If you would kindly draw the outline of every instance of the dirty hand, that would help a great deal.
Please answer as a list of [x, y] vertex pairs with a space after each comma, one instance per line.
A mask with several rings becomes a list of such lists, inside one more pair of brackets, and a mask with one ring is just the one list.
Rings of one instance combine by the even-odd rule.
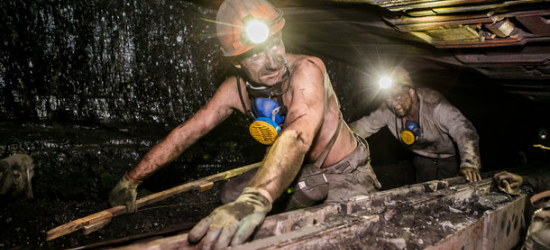
[[521, 176], [511, 173], [504, 171], [501, 172], [496, 174], [495, 174], [493, 178], [495, 181], [500, 190], [501, 190], [506, 193], [516, 195], [520, 193], [520, 188], [523, 183], [523, 179]]
[[479, 169], [475, 168], [467, 167], [460, 168], [459, 175], [464, 176], [467, 181], [470, 182], [474, 182], [479, 181], [482, 179], [480, 175]]
[[253, 232], [256, 227], [262, 222], [266, 215], [271, 209], [271, 202], [261, 194], [254, 188], [247, 187], [236, 201], [227, 204], [217, 208], [207, 217], [201, 220], [190, 232], [188, 236], [189, 242], [196, 243], [202, 240], [202, 249], [220, 249], [228, 247], [230, 245], [236, 245], [241, 244], [247, 240]]
[[108, 199], [111, 206], [125, 205], [128, 213], [135, 213], [137, 209], [136, 204], [136, 199], [137, 193], [136, 189], [141, 182], [136, 181], [131, 179], [126, 175], [125, 175], [110, 192]]

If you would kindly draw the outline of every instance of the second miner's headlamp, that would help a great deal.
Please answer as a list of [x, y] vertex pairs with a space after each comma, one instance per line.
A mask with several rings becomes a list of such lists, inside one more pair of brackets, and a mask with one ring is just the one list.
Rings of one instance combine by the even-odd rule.
[[383, 89], [387, 89], [393, 85], [393, 80], [389, 77], [385, 76], [380, 78], [378, 83], [380, 88]]

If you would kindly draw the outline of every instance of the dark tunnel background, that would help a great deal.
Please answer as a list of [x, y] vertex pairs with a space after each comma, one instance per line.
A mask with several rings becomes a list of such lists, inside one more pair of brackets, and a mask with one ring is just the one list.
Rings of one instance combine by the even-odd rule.
[[[105, 202], [108, 192], [125, 172], [134, 166], [149, 149], [165, 137], [174, 127], [188, 119], [211, 97], [217, 86], [232, 69], [219, 50], [214, 27], [215, 11], [185, 1], [71, 1], [47, 0], [27, 1], [7, 0], [0, 3], [0, 153], [2, 158], [16, 153], [29, 154], [34, 160], [36, 173], [33, 182], [35, 198], [54, 200], [93, 200]], [[483, 170], [489, 171], [522, 165], [519, 152], [525, 152], [530, 163], [544, 161], [545, 154], [531, 146], [538, 141], [538, 130], [548, 125], [548, 104], [534, 102], [505, 92], [494, 82], [477, 72], [450, 66], [413, 72], [414, 83], [439, 90], [472, 121], [479, 133]], [[248, 135], [248, 122], [241, 114], [232, 116], [183, 154], [179, 159], [152, 176], [143, 186], [155, 192], [187, 181], [261, 160], [265, 150]], [[306, 53], [321, 57], [326, 65], [347, 121], [353, 121], [375, 109], [381, 102], [374, 92], [362, 91], [369, 83], [361, 69], [376, 66], [357, 58], [357, 64], [344, 63], [325, 57], [320, 53], [307, 50], [307, 44], [286, 43], [287, 51], [293, 53]], [[412, 183], [411, 155], [386, 129], [368, 139], [374, 166], [386, 189]]]

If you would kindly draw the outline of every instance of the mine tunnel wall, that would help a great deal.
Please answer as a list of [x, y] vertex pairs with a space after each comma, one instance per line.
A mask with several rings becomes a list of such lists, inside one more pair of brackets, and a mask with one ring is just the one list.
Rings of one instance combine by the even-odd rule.
[[[207, 102], [227, 74], [234, 73], [231, 64], [221, 55], [214, 28], [215, 10], [184, 1], [30, 1], [7, 0], [0, 3], [2, 39], [0, 55], [0, 151], [2, 158], [18, 152], [32, 155], [36, 165], [35, 196], [56, 199], [105, 199], [107, 193], [125, 171], [133, 167], [149, 149], [165, 137], [174, 127], [188, 119]], [[231, 117], [186, 152], [183, 156], [153, 176], [144, 186], [153, 190], [161, 190], [182, 182], [262, 159], [265, 148], [252, 140], [247, 131], [248, 122], [242, 114]], [[478, 77], [474, 72], [465, 72], [468, 76], [458, 75], [442, 87], [434, 84], [471, 119], [482, 137], [482, 159], [489, 170], [498, 161], [509, 162], [520, 146], [510, 144], [495, 154], [489, 149], [502, 140], [499, 136], [506, 133], [506, 140], [522, 137], [507, 128], [533, 130], [539, 125], [525, 120], [534, 121], [528, 113], [503, 125], [493, 126], [485, 122], [488, 117], [497, 117], [503, 113], [496, 107], [493, 113], [481, 108], [506, 103], [494, 90], [485, 89], [477, 94], [472, 94], [473, 85], [465, 85], [460, 82]], [[324, 60], [340, 102], [345, 119], [352, 121], [374, 109], [380, 102], [357, 107], [356, 103], [365, 98], [356, 89], [365, 82], [360, 69], [370, 65], [350, 65], [307, 50], [307, 45], [287, 44], [287, 51], [295, 53], [309, 53], [320, 57]], [[369, 139], [373, 164], [383, 166], [411, 156], [386, 130]], [[542, 109], [512, 96], [514, 102], [533, 110]]]
[[[36, 1], [30, 2], [9, 0], [0, 3], [3, 30], [0, 72], [0, 151], [3, 157], [18, 153], [31, 154], [36, 164], [35, 196], [56, 199], [103, 199], [123, 173], [134, 166], [149, 149], [164, 138], [173, 128], [188, 119], [206, 103], [226, 76], [233, 73], [233, 67], [221, 54], [214, 27], [215, 11], [183, 1], [144, 2], [140, 1], [111, 2], [107, 1]], [[184, 155], [152, 177], [144, 186], [156, 190], [160, 190], [185, 181], [261, 160], [266, 148], [256, 143], [248, 134], [248, 122], [243, 115], [234, 115], [187, 151]], [[326, 63], [339, 96], [349, 95], [351, 88], [352, 69], [344, 64], [329, 59]], [[343, 111], [350, 106], [351, 100], [342, 100]]]

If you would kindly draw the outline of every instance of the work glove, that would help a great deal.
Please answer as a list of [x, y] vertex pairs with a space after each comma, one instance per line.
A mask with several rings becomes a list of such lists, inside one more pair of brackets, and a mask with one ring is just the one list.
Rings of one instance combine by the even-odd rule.
[[509, 194], [516, 195], [520, 194], [520, 188], [523, 183], [523, 179], [521, 176], [511, 173], [504, 171], [501, 172], [496, 174], [495, 174], [493, 178], [499, 189], [504, 192]]
[[189, 233], [188, 237], [189, 243], [196, 243], [202, 240], [202, 249], [220, 249], [228, 247], [230, 245], [239, 245], [246, 241], [251, 235], [256, 227], [262, 223], [267, 213], [271, 210], [272, 206], [268, 199], [261, 194], [254, 188], [247, 187], [239, 197], [234, 202], [226, 204], [217, 208], [208, 216], [200, 221]]
[[136, 199], [137, 193], [136, 189], [141, 182], [134, 180], [130, 179], [126, 174], [117, 184], [111, 191], [108, 198], [110, 205], [114, 207], [118, 205], [125, 205], [128, 213], [130, 214], [135, 213], [137, 209], [136, 204]]
[[469, 182], [474, 182], [482, 180], [481, 176], [480, 175], [479, 169], [470, 167], [461, 167], [459, 171], [459, 175], [464, 176], [468, 183]]

